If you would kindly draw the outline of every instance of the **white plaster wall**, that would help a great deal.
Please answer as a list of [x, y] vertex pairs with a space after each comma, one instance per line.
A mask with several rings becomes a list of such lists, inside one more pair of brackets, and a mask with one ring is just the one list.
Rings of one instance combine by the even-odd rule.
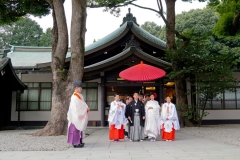
[[52, 82], [52, 74], [21, 74], [21, 81], [24, 82]]
[[209, 113], [205, 118], [204, 116], [203, 120], [236, 120], [240, 119], [240, 110], [207, 110], [205, 111]]
[[[49, 120], [51, 111], [21, 111], [20, 113], [20, 117], [21, 121], [47, 121]], [[52, 74], [20, 74], [22, 75], [18, 77], [20, 77], [22, 82], [52, 82]], [[99, 84], [98, 89], [98, 111], [90, 111], [90, 115], [89, 120], [92, 121], [101, 121], [101, 87]], [[16, 92], [13, 92], [12, 95], [12, 102], [11, 117], [11, 121], [17, 121], [18, 116], [18, 112], [16, 110]], [[88, 82], [96, 82], [100, 83], [101, 79], [95, 79], [97, 80], [87, 81]]]

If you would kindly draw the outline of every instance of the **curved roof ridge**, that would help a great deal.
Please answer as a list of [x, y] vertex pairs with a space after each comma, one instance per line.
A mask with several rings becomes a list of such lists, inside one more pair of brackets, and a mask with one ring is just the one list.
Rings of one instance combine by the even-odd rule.
[[98, 47], [102, 46], [102, 45], [107, 43], [113, 40], [120, 35], [122, 34], [120, 33], [123, 33], [127, 26], [127, 22], [125, 22], [122, 26], [112, 32], [106, 36], [91, 44], [85, 47], [85, 53]]
[[137, 33], [138, 33], [144, 38], [156, 44], [157, 45], [158, 45], [164, 48], [166, 47], [166, 42], [162, 40], [151, 34], [145, 30], [134, 23], [133, 24], [132, 30], [133, 29], [135, 29]]

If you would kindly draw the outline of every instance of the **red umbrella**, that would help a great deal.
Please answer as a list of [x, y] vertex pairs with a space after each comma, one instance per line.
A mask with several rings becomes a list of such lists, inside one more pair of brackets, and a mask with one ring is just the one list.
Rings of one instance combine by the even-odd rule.
[[127, 69], [120, 72], [119, 75], [122, 78], [129, 81], [149, 81], [161, 78], [161, 77], [165, 76], [166, 72], [163, 70], [150, 65], [144, 64], [141, 60], [141, 63], [137, 65], [131, 67]]

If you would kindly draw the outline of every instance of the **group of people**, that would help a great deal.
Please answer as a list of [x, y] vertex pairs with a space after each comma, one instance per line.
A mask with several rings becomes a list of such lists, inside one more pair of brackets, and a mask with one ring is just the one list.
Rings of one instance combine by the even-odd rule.
[[[108, 120], [109, 124], [109, 139], [115, 141], [119, 141], [120, 139], [124, 139], [124, 128], [128, 132], [127, 136], [130, 141], [142, 141], [148, 139], [153, 142], [156, 141], [157, 137], [161, 134], [162, 139], [167, 141], [171, 141], [175, 139], [175, 130], [180, 129], [177, 113], [175, 106], [171, 101], [170, 97], [166, 97], [166, 102], [160, 107], [159, 103], [155, 100], [156, 96], [156, 93], [150, 93], [149, 95], [145, 95], [144, 98], [141, 98], [141, 95], [139, 96], [138, 92], [134, 92], [133, 97], [127, 97], [125, 103], [121, 101], [118, 94], [114, 94], [114, 100], [111, 104], [110, 107]], [[161, 107], [161, 112], [159, 111]]]
[[[131, 96], [127, 97], [125, 103], [120, 100], [119, 94], [114, 94], [114, 100], [111, 104], [108, 118], [110, 134], [109, 135], [109, 139], [117, 142], [118, 141], [125, 138], [124, 130], [127, 130], [127, 137], [132, 141], [142, 141], [147, 138], [152, 141], [156, 141], [156, 139], [160, 134], [160, 130], [162, 130], [161, 134], [163, 139], [167, 141], [171, 141], [175, 139], [175, 130], [179, 130], [179, 123], [175, 105], [171, 102], [170, 97], [166, 97], [166, 103], [163, 104], [161, 108], [161, 115], [160, 112], [160, 107], [159, 103], [155, 99], [157, 94], [153, 93], [144, 97], [135, 92], [131, 98]], [[81, 93], [82, 91], [82, 82], [77, 80], [74, 84], [74, 93], [72, 94], [68, 112], [67, 114], [68, 126], [68, 138], [67, 142], [72, 145], [76, 148], [81, 148], [85, 146], [82, 140], [84, 135], [83, 132], [86, 128], [88, 123], [89, 113], [90, 110], [88, 106], [85, 102]]]

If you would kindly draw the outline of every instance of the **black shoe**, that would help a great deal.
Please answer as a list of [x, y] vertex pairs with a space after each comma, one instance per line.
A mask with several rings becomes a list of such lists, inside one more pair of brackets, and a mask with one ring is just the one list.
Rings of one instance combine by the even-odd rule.
[[84, 144], [81, 144], [77, 145], [73, 145], [74, 148], [80, 148], [84, 147]]

